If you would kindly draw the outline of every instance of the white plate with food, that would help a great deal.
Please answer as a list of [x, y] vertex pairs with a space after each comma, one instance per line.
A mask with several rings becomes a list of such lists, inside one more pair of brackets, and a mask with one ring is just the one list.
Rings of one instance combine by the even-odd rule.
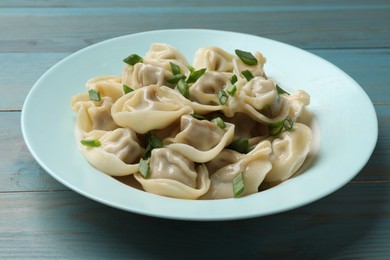
[[252, 35], [214, 30], [184, 29], [145, 32], [111, 39], [88, 47], [73, 54], [56, 64], [39, 79], [28, 94], [22, 110], [22, 133], [29, 150], [40, 165], [57, 180], [82, 195], [110, 206], [136, 213], [165, 218], [188, 220], [228, 220], [263, 216], [293, 209], [315, 201], [333, 192], [347, 183], [361, 170], [371, 156], [377, 140], [377, 118], [370, 99], [358, 84], [340, 69], [319, 57], [298, 48], [272, 40]]

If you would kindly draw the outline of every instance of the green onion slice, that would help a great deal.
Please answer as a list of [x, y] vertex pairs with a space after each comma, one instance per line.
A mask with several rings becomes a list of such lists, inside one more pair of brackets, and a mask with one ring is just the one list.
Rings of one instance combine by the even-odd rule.
[[233, 190], [233, 194], [234, 198], [238, 198], [240, 194], [244, 191], [244, 186], [243, 173], [240, 173], [233, 179], [232, 184]]
[[269, 135], [271, 136], [275, 136], [279, 135], [282, 131], [284, 127], [283, 122], [284, 121], [277, 121], [279, 122], [275, 122], [268, 125]]
[[249, 145], [249, 141], [248, 139], [243, 137], [239, 137], [230, 144], [227, 148], [230, 149], [234, 150], [240, 153], [246, 153], [248, 150]]
[[161, 140], [152, 132], [148, 132], [146, 135], [145, 142], [146, 150], [145, 148], [144, 158], [146, 159], [150, 157], [151, 155], [151, 151], [156, 148], [160, 148], [163, 147], [163, 144]]
[[251, 71], [249, 70], [245, 70], [241, 72], [243, 76], [248, 80], [246, 81], [249, 81], [254, 78], [254, 77]]
[[289, 117], [287, 117], [287, 118], [283, 120], [283, 125], [285, 130], [286, 129], [287, 131], [291, 131], [293, 128], [294, 123], [292, 119]]
[[178, 65], [171, 62], [170, 61], [171, 70], [174, 75], [181, 74], [181, 70], [179, 66]]
[[129, 93], [134, 91], [134, 89], [126, 85], [123, 85], [123, 89], [125, 94]]
[[138, 63], [139, 63], [143, 62], [143, 58], [136, 54], [131, 54], [131, 55], [127, 57], [122, 61], [128, 64], [133, 66], [134, 65]]
[[230, 79], [231, 84], [235, 84], [238, 80], [237, 75], [234, 74]]
[[177, 84], [181, 79], [185, 79], [186, 77], [185, 75], [181, 74], [177, 74], [171, 77], [172, 78], [167, 79], [167, 82], [174, 84]]
[[205, 68], [195, 71], [191, 71], [191, 72], [187, 80], [187, 84], [194, 83], [205, 73], [206, 69], [207, 68]]
[[252, 55], [252, 53], [236, 49], [235, 52], [236, 54], [245, 64], [250, 65], [257, 65], [258, 63], [257, 59]]
[[144, 179], [145, 177], [145, 179], [149, 177], [150, 169], [149, 163], [148, 160], [145, 160], [141, 158], [139, 164], [139, 171], [143, 177]]
[[84, 139], [86, 140], [81, 140], [80, 143], [85, 146], [90, 147], [97, 147], [101, 146], [101, 142], [98, 140], [90, 140]]
[[188, 99], [189, 97], [189, 85], [183, 80], [185, 79], [180, 79], [176, 86], [176, 88], [184, 97]]
[[221, 90], [218, 93], [218, 98], [220, 102], [221, 105], [223, 105], [227, 102], [228, 98], [228, 96], [226, 92], [227, 91]]
[[218, 117], [213, 119], [210, 121], [218, 125], [221, 129], [225, 129], [226, 128], [226, 124], [225, 123], [221, 117]]
[[290, 95], [288, 92], [283, 89], [277, 84], [276, 85], [277, 93], [280, 94], [285, 94]]
[[197, 114], [191, 114], [192, 117], [199, 120], [207, 120], [207, 118], [201, 115]]
[[101, 98], [99, 90], [93, 89], [91, 89], [88, 91], [89, 95], [91, 101], [101, 101]]
[[230, 96], [234, 96], [235, 92], [236, 94], [237, 88], [237, 87], [229, 82], [228, 81], [228, 85], [226, 89], [226, 92], [229, 93]]
[[195, 68], [190, 65], [187, 66], [187, 67], [190, 71], [191, 73], [195, 71]]

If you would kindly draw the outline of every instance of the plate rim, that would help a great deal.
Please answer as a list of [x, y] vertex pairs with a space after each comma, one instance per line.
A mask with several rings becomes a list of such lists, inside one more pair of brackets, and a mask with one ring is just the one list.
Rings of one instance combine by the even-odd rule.
[[[274, 214], [281, 212], [288, 211], [303, 206], [318, 200], [332, 193], [340, 188], [357, 175], [369, 160], [375, 148], [378, 137], [378, 121], [374, 107], [368, 95], [360, 85], [350, 76], [338, 67], [332, 63], [319, 56], [295, 46], [282, 42], [260, 36], [237, 32], [219, 30], [201, 29], [169, 29], [165, 30], [154, 30], [124, 35], [108, 39], [83, 48], [67, 56], [52, 66], [38, 79], [30, 90], [23, 104], [21, 115], [21, 126], [23, 138], [29, 151], [37, 162], [44, 170], [58, 181], [70, 189], [80, 194], [93, 200], [112, 207], [117, 208], [135, 213], [156, 217], [181, 220], [209, 221], [222, 220], [233, 220], [257, 217]], [[300, 51], [319, 59], [331, 66], [357, 86], [357, 90], [371, 102], [371, 114], [375, 116], [372, 118], [374, 125], [372, 135], [375, 140], [371, 143], [366, 160], [362, 162], [357, 172], [350, 175], [350, 178], [337, 186], [334, 186], [325, 193], [319, 194], [318, 196], [287, 207], [271, 210], [263, 214], [260, 212], [249, 214], [244, 214], [225, 216], [192, 216], [184, 215], [176, 216], [169, 213], [163, 214], [160, 212], [147, 211], [134, 208], [124, 207], [97, 197], [68, 183], [62, 178], [53, 172], [51, 168], [44, 162], [36, 152], [31, 142], [26, 124], [27, 116], [26, 112], [29, 104], [33, 96], [33, 92], [37, 89], [45, 77], [49, 76], [52, 70], [83, 52], [97, 48], [106, 44], [130, 37], [142, 37], [142, 35], [153, 34], [157, 33], [161, 34], [174, 32], [177, 33], [212, 33], [240, 35], [244, 37], [253, 37], [283, 45]], [[205, 201], [198, 201], [199, 205]], [[238, 202], [244, 198], [241, 198], [235, 202]], [[159, 196], [153, 194], [151, 196]]]

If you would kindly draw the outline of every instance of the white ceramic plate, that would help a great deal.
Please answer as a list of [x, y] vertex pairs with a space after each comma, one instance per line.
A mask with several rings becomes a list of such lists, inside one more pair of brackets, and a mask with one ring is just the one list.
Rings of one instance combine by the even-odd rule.
[[[35, 84], [27, 97], [22, 110], [22, 130], [25, 141], [30, 151], [39, 164], [50, 174], [60, 182], [77, 192], [96, 201], [121, 209], [142, 214], [166, 218], [189, 220], [222, 220], [246, 218], [267, 215], [292, 209], [320, 199], [341, 187], [354, 177], [367, 162], [375, 146], [377, 138], [377, 118], [371, 101], [359, 85], [342, 71], [330, 63], [310, 53], [283, 43], [255, 36], [230, 32], [207, 30], [187, 30], [176, 30], [154, 31], [125, 36], [105, 41], [83, 49], [64, 59], [47, 71]], [[147, 193], [128, 186], [96, 170], [86, 161], [77, 147], [74, 136], [75, 114], [70, 108], [70, 99], [72, 95], [87, 91], [84, 87], [86, 80], [98, 75], [120, 75], [123, 67], [122, 59], [132, 53], [144, 55], [154, 42], [168, 43], [182, 51], [191, 63], [195, 52], [198, 48], [215, 45], [233, 53], [234, 49], [241, 49], [253, 52], [257, 50], [263, 53], [267, 59], [265, 70], [269, 76], [273, 77], [288, 91], [303, 89], [311, 95], [311, 103], [309, 107], [316, 117], [315, 130], [316, 156], [313, 164], [303, 173], [269, 190], [239, 199], [231, 199], [208, 201], [194, 201], [168, 198]]]

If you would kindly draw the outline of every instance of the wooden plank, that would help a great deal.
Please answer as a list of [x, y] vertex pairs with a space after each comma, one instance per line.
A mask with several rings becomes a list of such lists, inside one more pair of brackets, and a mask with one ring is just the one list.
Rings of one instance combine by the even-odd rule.
[[[228, 11], [211, 10], [197, 7], [184, 9], [179, 7], [162, 9], [113, 9], [110, 15], [106, 9], [99, 9], [86, 11], [80, 10], [60, 11], [26, 9], [21, 11], [16, 9], [0, 11], [0, 30], [2, 34], [0, 41], [0, 52], [72, 52], [92, 44], [106, 39], [137, 32], [171, 28], [193, 28], [195, 24], [197, 28], [215, 29], [248, 33], [266, 37], [309, 49], [324, 48], [386, 48], [390, 46], [390, 19], [388, 6], [366, 10], [362, 9], [351, 10], [345, 9], [314, 10], [303, 11], [299, 8], [292, 10], [287, 9], [280, 11], [265, 12], [261, 6], [256, 8], [246, 7], [242, 10], [234, 8]], [[226, 16], [235, 23], [226, 23]], [[361, 17], [365, 17], [364, 22]]]
[[37, 163], [28, 150], [21, 135], [20, 124], [20, 112], [1, 112], [0, 115], [0, 167], [0, 192], [19, 191], [44, 190], [62, 190], [66, 188], [44, 171]]
[[[390, 104], [390, 78], [385, 76], [390, 70], [390, 49], [359, 49], [355, 50], [310, 50], [315, 54], [328, 60], [336, 65], [347, 73], [358, 82], [367, 93], [375, 104]], [[71, 53], [0, 53], [0, 78], [3, 80], [0, 86], [0, 90], [4, 98], [0, 100], [0, 110], [20, 110], [29, 91], [36, 81], [43, 73], [57, 62]]]
[[45, 71], [62, 59], [71, 53], [11, 53], [13, 54], [5, 53], [0, 53], [0, 78], [2, 82], [0, 85], [0, 91], [4, 97], [0, 101], [0, 110], [21, 110], [24, 101], [28, 93], [34, 84]]
[[[81, 7], [85, 8], [98, 7], [129, 7], [133, 6], [142, 7], [156, 7], [179, 6], [184, 6], [193, 7], [195, 3], [191, 0], [168, 0], [164, 1], [156, 0], [130, 0], [132, 1], [124, 0], [113, 0], [109, 1], [103, 0], [81, 1], [71, 1], [53, 0], [49, 1], [45, 0], [37, 0], [33, 1], [27, 0], [20, 0], [16, 1], [0, 1], [0, 7], [32, 7], [36, 8], [43, 7], [70, 8]], [[317, 7], [330, 6], [340, 6], [351, 5], [356, 7], [360, 5], [369, 6], [388, 5], [388, 0], [375, 0], [368, 2], [365, 0], [358, 0], [354, 1], [348, 0], [337, 1], [335, 0], [329, 1], [325, 0], [313, 1], [302, 0], [298, 1], [282, 0], [278, 1], [268, 0], [264, 0], [260, 1], [256, 0], [246, 0], [238, 2], [234, 0], [223, 0], [223, 6], [255, 6], [259, 5], [266, 6], [274, 6], [278, 7], [283, 6], [298, 6], [303, 7], [313, 5]], [[196, 1], [196, 6], [217, 6], [221, 3], [219, 1], [201, 0]]]
[[[0, 192], [27, 191], [61, 190], [68, 189], [54, 179], [41, 168], [32, 157], [23, 141], [20, 130], [20, 112], [0, 112], [0, 140], [0, 158], [4, 158], [0, 162]], [[390, 161], [387, 159], [390, 158], [390, 106], [375, 106], [379, 121], [379, 137], [377, 146], [371, 158], [367, 164], [353, 181], [356, 182], [390, 182]]]
[[169, 220], [147, 217], [122, 211], [102, 205], [87, 199], [73, 192], [0, 193], [0, 258], [65, 258], [92, 259], [100, 258], [155, 259], [174, 259], [179, 258], [206, 259], [256, 259], [260, 256], [265, 258], [312, 259], [373, 259], [385, 259], [390, 253], [390, 182], [379, 184], [350, 184], [329, 196], [311, 204], [291, 211], [265, 217], [236, 221], [214, 222], [193, 222]]

